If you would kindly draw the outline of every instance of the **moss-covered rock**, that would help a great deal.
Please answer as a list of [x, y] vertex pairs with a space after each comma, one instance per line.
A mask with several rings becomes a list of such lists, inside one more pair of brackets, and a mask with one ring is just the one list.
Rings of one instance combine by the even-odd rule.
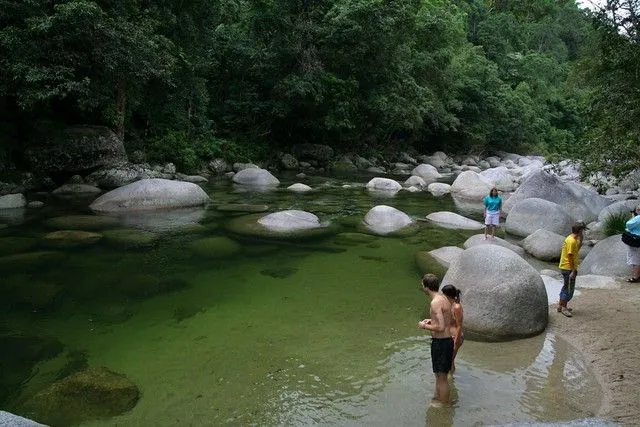
[[34, 252], [13, 255], [0, 257], [0, 269], [6, 272], [13, 271], [25, 271], [25, 269], [41, 268], [41, 267], [54, 264], [65, 260], [66, 256], [64, 253], [55, 251], [40, 251]]
[[44, 222], [45, 225], [51, 228], [62, 230], [100, 230], [110, 228], [116, 228], [119, 224], [119, 220], [114, 217], [94, 215], [71, 215], [67, 216], [63, 216], [50, 218]]
[[0, 237], [0, 256], [22, 253], [27, 252], [33, 249], [37, 246], [38, 242], [37, 238], [26, 237], [10, 236], [5, 237]]
[[98, 242], [103, 238], [102, 234], [79, 230], [60, 230], [46, 234], [43, 238], [46, 246], [66, 248], [71, 247], [85, 246], [94, 244]]
[[420, 251], [415, 254], [415, 260], [417, 268], [421, 275], [428, 273], [432, 273], [436, 275], [441, 278], [443, 277], [447, 270], [447, 269], [440, 264], [429, 252], [424, 251]]
[[189, 243], [189, 249], [196, 255], [207, 258], [226, 258], [231, 257], [237, 254], [241, 251], [241, 246], [233, 240], [227, 237], [218, 236], [216, 237], [212, 237], [200, 239]]
[[157, 234], [149, 231], [134, 229], [114, 229], [110, 230], [105, 230], [103, 233], [105, 240], [109, 243], [117, 246], [132, 247], [144, 247], [151, 246], [157, 240], [158, 236]]
[[0, 396], [0, 405], [19, 388], [20, 385], [31, 376], [33, 367], [39, 362], [53, 358], [62, 352], [64, 347], [59, 341], [53, 338], [43, 337], [27, 336], [20, 334], [6, 334], [0, 336], [0, 349], [5, 350], [0, 352]]
[[7, 277], [3, 280], [3, 284], [0, 287], [0, 292], [3, 292], [7, 303], [14, 305], [26, 306], [30, 309], [41, 309], [53, 305], [60, 294], [62, 293], [63, 289], [61, 285], [49, 281], [35, 280], [29, 275], [25, 274], [20, 274]]
[[137, 386], [123, 375], [112, 371], [104, 367], [90, 367], [66, 377], [38, 393], [26, 402], [25, 406], [35, 418], [45, 423], [53, 425], [75, 425], [89, 420], [117, 416], [132, 409], [138, 403], [140, 392]]

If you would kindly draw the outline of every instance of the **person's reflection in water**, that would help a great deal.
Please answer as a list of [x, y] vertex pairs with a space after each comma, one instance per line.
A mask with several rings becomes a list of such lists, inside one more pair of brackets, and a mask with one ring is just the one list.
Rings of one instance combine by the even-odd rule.
[[454, 415], [458, 400], [458, 394], [457, 389], [453, 380], [450, 380], [450, 402], [446, 404], [431, 400], [427, 408], [425, 425], [428, 427], [435, 427], [437, 426], [450, 427], [454, 425]]

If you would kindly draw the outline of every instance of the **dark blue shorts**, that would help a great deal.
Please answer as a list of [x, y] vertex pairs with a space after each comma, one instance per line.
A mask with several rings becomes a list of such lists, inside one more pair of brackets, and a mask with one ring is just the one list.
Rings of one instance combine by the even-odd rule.
[[452, 337], [446, 338], [432, 338], [431, 343], [431, 353], [433, 372], [437, 374], [445, 374], [451, 371], [454, 347], [454, 341]]

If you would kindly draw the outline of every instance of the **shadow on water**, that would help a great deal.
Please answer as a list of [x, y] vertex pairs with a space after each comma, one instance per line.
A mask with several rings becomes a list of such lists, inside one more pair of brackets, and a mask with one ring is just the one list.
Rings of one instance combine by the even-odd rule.
[[[62, 377], [87, 366], [105, 366], [130, 378], [142, 391], [142, 398], [132, 410], [110, 419], [87, 419], [82, 425], [205, 425], [218, 424], [281, 425], [462, 425], [570, 420], [589, 417], [599, 408], [601, 390], [576, 350], [550, 334], [510, 343], [465, 343], [459, 356], [453, 406], [441, 408], [429, 406], [433, 385], [427, 339], [415, 326], [425, 313], [426, 300], [420, 290], [415, 254], [445, 245], [461, 245], [470, 233], [438, 229], [423, 224], [409, 236], [394, 238], [364, 235], [358, 225], [370, 207], [380, 202], [356, 183], [328, 179], [317, 183], [313, 195], [294, 195], [281, 189], [263, 193], [241, 193], [222, 183], [213, 183], [208, 189], [214, 203], [205, 210], [179, 218], [164, 216], [157, 223], [152, 216], [136, 216], [95, 232], [104, 234], [102, 240], [84, 246], [47, 248], [42, 236], [54, 230], [45, 220], [63, 215], [87, 215], [86, 208], [53, 203], [22, 226], [12, 226], [0, 235], [1, 307], [0, 337], [14, 352], [0, 352], [0, 398], [2, 407], [27, 416], [21, 403]], [[262, 237], [240, 237], [226, 228], [227, 221], [265, 204], [270, 210], [302, 208], [337, 224], [333, 234], [300, 241], [280, 241]], [[383, 201], [417, 218], [434, 211], [455, 210], [453, 200], [403, 192]], [[153, 234], [122, 232], [131, 228], [148, 230]], [[11, 358], [11, 354], [25, 354], [23, 363]], [[12, 365], [15, 376], [3, 368]]]

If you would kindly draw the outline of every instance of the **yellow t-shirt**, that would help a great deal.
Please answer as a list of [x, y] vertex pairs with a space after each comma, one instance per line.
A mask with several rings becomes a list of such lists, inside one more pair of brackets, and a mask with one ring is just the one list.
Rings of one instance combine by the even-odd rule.
[[565, 238], [562, 250], [559, 264], [559, 268], [565, 270], [571, 270], [571, 266], [569, 262], [569, 254], [573, 255], [574, 269], [577, 270], [579, 266], [580, 261], [579, 256], [579, 252], [581, 244], [581, 241], [574, 236], [574, 234], [571, 234]]

